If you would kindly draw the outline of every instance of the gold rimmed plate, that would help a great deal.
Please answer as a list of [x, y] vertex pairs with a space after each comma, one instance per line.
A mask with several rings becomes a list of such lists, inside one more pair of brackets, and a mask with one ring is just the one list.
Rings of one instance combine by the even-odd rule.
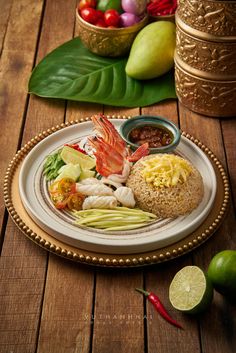
[[[228, 202], [228, 180], [220, 163], [206, 147], [186, 134], [182, 134], [181, 143], [177, 153], [188, 159], [199, 169], [203, 177], [205, 190], [203, 200], [200, 206], [190, 215], [173, 220], [167, 220], [156, 223], [138, 230], [113, 234], [94, 230], [86, 230], [79, 228], [73, 224], [73, 220], [69, 220], [66, 215], [62, 217], [60, 211], [53, 210], [47, 198], [47, 188], [42, 173], [42, 166], [45, 156], [53, 152], [66, 143], [80, 140], [91, 134], [92, 124], [89, 119], [78, 125], [78, 121], [73, 122], [53, 128], [39, 135], [23, 147], [17, 154], [11, 163], [6, 174], [4, 193], [6, 205], [14, 221], [23, 232], [33, 240], [45, 248], [62, 256], [89, 263], [110, 266], [135, 266], [150, 263], [154, 263], [178, 256], [192, 249], [200, 244], [214, 232], [222, 221]], [[113, 123], [118, 129], [123, 119], [114, 119]], [[212, 206], [214, 202], [214, 210]]]

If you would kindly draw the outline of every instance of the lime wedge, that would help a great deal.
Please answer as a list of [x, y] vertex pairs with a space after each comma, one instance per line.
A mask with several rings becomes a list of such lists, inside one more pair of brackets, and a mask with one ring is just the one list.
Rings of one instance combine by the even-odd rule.
[[211, 283], [207, 276], [199, 267], [195, 266], [186, 266], [176, 273], [170, 285], [169, 290], [169, 299], [171, 303], [174, 308], [183, 312], [195, 314], [200, 312], [204, 310], [209, 306], [212, 301], [213, 297], [213, 288]]
[[89, 169], [89, 170], [95, 167], [96, 166], [96, 162], [95, 158], [93, 158], [74, 149], [68, 146], [64, 146], [62, 149], [61, 153], [61, 157], [63, 161], [67, 164], [79, 164], [82, 169]]

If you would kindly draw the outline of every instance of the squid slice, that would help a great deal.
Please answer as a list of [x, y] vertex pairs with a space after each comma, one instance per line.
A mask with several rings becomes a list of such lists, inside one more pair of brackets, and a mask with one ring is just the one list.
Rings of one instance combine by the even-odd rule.
[[117, 199], [113, 196], [88, 196], [84, 201], [82, 206], [83, 210], [96, 208], [103, 209], [112, 209], [116, 207], [117, 205]]
[[108, 178], [103, 177], [102, 176], [101, 181], [103, 184], [107, 184], [115, 187], [116, 189], [122, 186], [122, 184], [120, 183], [116, 183], [118, 182], [112, 181], [112, 180]]
[[135, 202], [134, 195], [132, 189], [128, 187], [123, 186], [114, 191], [114, 195], [121, 204], [126, 207], [132, 208], [135, 206]]
[[92, 178], [87, 178], [80, 181], [80, 184], [86, 185], [97, 184], [101, 184], [101, 180], [100, 180], [96, 178], [90, 177]]
[[86, 184], [76, 183], [76, 191], [88, 196], [95, 196], [93, 195], [102, 196], [113, 195], [113, 190], [107, 186], [103, 184], [98, 183], [92, 184]]

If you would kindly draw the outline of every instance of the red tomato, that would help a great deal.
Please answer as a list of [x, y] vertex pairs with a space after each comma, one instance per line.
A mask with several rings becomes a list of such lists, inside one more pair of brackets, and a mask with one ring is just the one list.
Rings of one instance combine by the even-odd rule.
[[104, 12], [100, 11], [102, 10], [97, 10], [98, 19], [104, 19]]
[[94, 8], [96, 7], [96, 1], [94, 0], [80, 0], [77, 8], [78, 10], [82, 10], [84, 8], [89, 8], [87, 7]]
[[120, 18], [119, 14], [116, 10], [112, 9], [108, 9], [110, 10], [105, 11], [104, 15], [104, 19], [107, 26], [112, 26], [117, 27], [119, 26], [119, 22]]
[[107, 26], [104, 20], [105, 19], [101, 19], [99, 18], [97, 22], [94, 24], [99, 27], [106, 28]]
[[96, 23], [98, 19], [98, 15], [96, 10], [93, 8], [83, 8], [80, 12], [81, 17], [87, 22], [93, 24], [95, 24]]

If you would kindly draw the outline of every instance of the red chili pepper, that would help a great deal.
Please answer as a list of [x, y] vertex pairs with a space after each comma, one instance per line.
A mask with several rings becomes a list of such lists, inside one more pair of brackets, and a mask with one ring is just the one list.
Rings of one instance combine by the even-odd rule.
[[158, 296], [151, 292], [148, 292], [142, 289], [138, 288], [136, 288], [136, 292], [137, 291], [145, 295], [145, 296], [153, 305], [159, 313], [166, 321], [175, 326], [182, 329], [182, 326], [170, 316], [167, 312], [165, 308], [161, 302]]
[[176, 10], [177, 6], [177, 1], [175, 0], [153, 0], [155, 1], [151, 1], [147, 6], [148, 13], [151, 15], [156, 16], [169, 14], [173, 14]]

